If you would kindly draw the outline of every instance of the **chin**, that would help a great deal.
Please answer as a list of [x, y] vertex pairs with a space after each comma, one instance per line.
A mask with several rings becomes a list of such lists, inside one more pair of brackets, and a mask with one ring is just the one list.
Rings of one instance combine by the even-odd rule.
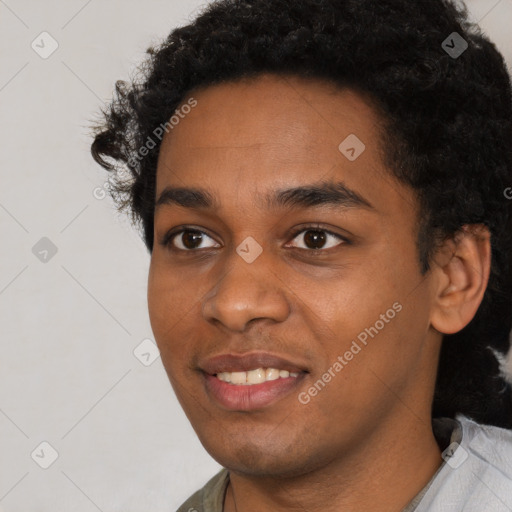
[[290, 443], [292, 435], [283, 440], [274, 438], [271, 442], [263, 435], [260, 443], [250, 440], [247, 434], [238, 441], [231, 437], [231, 443], [228, 436], [218, 443], [202, 443], [210, 455], [222, 466], [235, 473], [251, 476], [290, 478], [300, 476], [320, 467], [326, 462], [319, 454], [311, 453], [314, 446], [310, 444], [308, 448], [308, 453], [301, 453], [296, 443]]

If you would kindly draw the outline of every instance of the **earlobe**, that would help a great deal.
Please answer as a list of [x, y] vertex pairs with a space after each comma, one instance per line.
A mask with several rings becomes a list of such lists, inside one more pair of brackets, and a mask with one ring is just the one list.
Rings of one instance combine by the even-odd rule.
[[482, 301], [487, 285], [490, 273], [491, 255], [490, 233], [487, 227], [481, 224], [466, 225], [453, 237], [447, 240], [438, 251], [433, 272], [437, 279], [431, 315], [431, 325], [438, 331], [444, 334], [452, 334], [461, 330], [472, 320]]

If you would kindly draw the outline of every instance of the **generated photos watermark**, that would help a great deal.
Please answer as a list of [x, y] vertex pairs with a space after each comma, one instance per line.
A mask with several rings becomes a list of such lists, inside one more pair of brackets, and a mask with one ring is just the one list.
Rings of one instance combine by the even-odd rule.
[[403, 308], [402, 304], [395, 302], [385, 313], [380, 315], [379, 320], [376, 321], [373, 326], [366, 328], [357, 335], [357, 339], [352, 340], [351, 346], [343, 355], [339, 355], [336, 360], [322, 375], [316, 382], [305, 391], [300, 392], [297, 399], [301, 404], [306, 405], [310, 403], [312, 398], [325, 388], [326, 385], [344, 369], [355, 356], [361, 352], [363, 348], [368, 345], [369, 337], [373, 339]]
[[129, 161], [130, 166], [136, 166], [136, 164], [142, 160], [145, 156], [149, 154], [150, 150], [157, 146], [157, 142], [162, 140], [164, 133], [168, 133], [176, 127], [185, 116], [190, 113], [193, 108], [198, 104], [197, 100], [192, 97], [191, 96], [186, 103], [182, 104], [180, 108], [176, 110], [173, 116], [171, 116], [169, 120], [161, 124], [152, 132], [156, 140], [152, 136], [148, 136], [146, 141], [138, 150], [135, 156], [133, 156]]

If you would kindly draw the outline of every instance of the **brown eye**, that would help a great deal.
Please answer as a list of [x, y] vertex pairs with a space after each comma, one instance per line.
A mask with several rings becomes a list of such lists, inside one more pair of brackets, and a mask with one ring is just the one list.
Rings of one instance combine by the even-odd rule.
[[210, 239], [214, 244], [206, 246], [206, 248], [215, 246], [216, 242], [204, 232], [196, 230], [185, 229], [172, 234], [166, 244], [180, 250], [189, 251], [204, 247], [200, 247], [201, 243]]
[[346, 242], [346, 240], [342, 236], [323, 229], [314, 228], [307, 228], [296, 232], [294, 239], [302, 240], [302, 245], [298, 245], [297, 247], [304, 249], [316, 250], [327, 249], [331, 248]]
[[188, 249], [195, 249], [201, 243], [202, 239], [202, 234], [198, 232], [186, 231], [182, 233], [181, 238], [184, 247]]
[[325, 243], [327, 237], [325, 235], [322, 231], [317, 231], [309, 230], [304, 233], [304, 239], [305, 245], [309, 248], [314, 249], [318, 249], [322, 248]]

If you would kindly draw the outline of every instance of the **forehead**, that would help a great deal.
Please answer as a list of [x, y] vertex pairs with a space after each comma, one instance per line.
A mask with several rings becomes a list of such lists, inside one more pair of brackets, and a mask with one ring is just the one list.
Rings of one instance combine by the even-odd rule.
[[214, 196], [234, 195], [247, 203], [268, 195], [270, 189], [280, 189], [322, 181], [343, 181], [350, 189], [360, 191], [371, 203], [405, 201], [411, 209], [415, 203], [411, 190], [399, 183], [385, 167], [381, 159], [381, 135], [382, 121], [368, 98], [350, 89], [342, 89], [330, 83], [315, 79], [266, 74], [254, 78], [219, 84], [190, 92], [185, 101], [192, 97], [198, 102], [164, 138], [160, 150], [157, 172], [157, 198], [164, 188], [170, 186], [194, 186], [209, 189]]

